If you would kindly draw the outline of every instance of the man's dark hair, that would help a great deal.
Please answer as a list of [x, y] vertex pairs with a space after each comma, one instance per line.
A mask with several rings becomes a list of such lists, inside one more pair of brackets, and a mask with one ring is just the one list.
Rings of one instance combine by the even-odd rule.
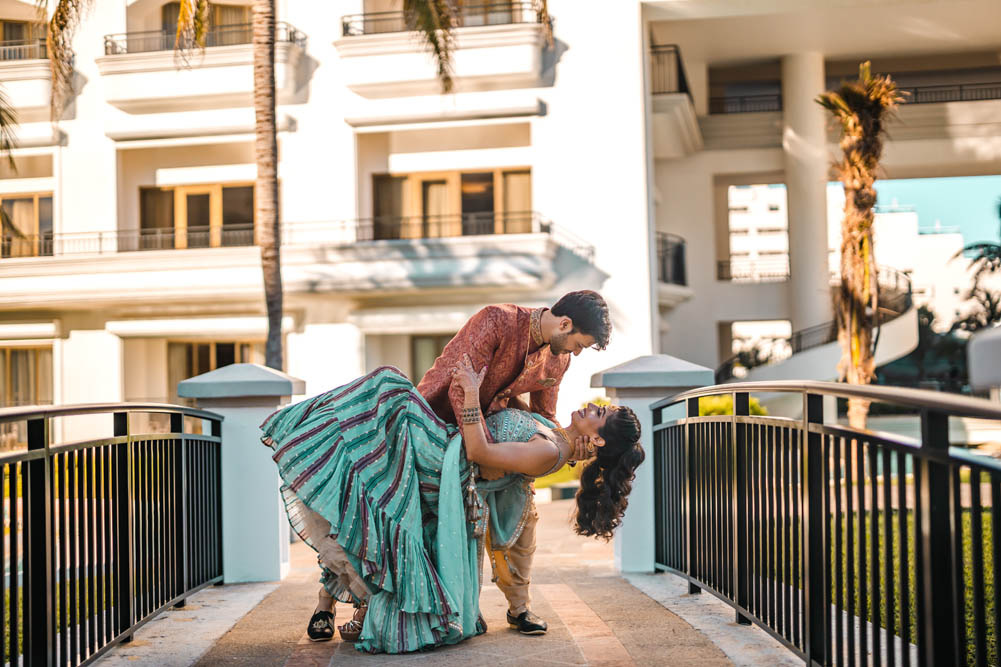
[[611, 326], [607, 304], [600, 294], [591, 290], [582, 290], [568, 293], [552, 306], [551, 313], [558, 317], [567, 316], [573, 321], [573, 334], [578, 332], [591, 336], [595, 339], [595, 347], [600, 350], [604, 350], [609, 341]]

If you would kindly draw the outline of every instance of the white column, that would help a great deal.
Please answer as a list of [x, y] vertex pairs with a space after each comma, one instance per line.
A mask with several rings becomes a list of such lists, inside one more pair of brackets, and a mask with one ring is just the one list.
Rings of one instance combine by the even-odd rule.
[[317, 323], [305, 325], [300, 333], [290, 333], [287, 338], [287, 368], [290, 374], [302, 379], [315, 395], [354, 380], [366, 372], [365, 365], [364, 336], [356, 325], [349, 323]]
[[655, 495], [653, 417], [650, 405], [659, 400], [689, 389], [714, 384], [714, 371], [665, 354], [654, 354], [640, 357], [593, 375], [591, 379], [591, 387], [604, 387], [612, 403], [632, 408], [641, 424], [641, 442], [647, 457], [637, 470], [623, 520], [614, 537], [614, 558], [616, 568], [622, 572], [652, 572], [655, 568]]
[[[60, 346], [61, 354], [57, 365], [54, 357], [54, 372], [61, 376], [58, 402], [65, 404], [96, 403], [116, 403], [124, 401], [123, 343], [121, 338], [103, 329], [95, 330], [71, 330]], [[77, 441], [103, 437], [111, 430], [111, 416], [106, 414], [81, 416], [60, 420], [56, 436], [64, 442]]]
[[790, 299], [792, 326], [796, 330], [826, 322], [832, 318], [832, 306], [828, 272], [826, 185], [828, 177], [830, 157], [826, 149], [826, 112], [814, 101], [825, 89], [824, 54], [814, 52], [786, 55], [782, 60], [783, 143], [788, 203], [789, 249], [791, 268]]
[[306, 391], [301, 380], [256, 364], [233, 364], [178, 383], [178, 396], [197, 399], [198, 407], [222, 415], [222, 514], [223, 574], [225, 584], [283, 579], [289, 571], [289, 522], [280, 491], [281, 482], [277, 467], [272, 459], [272, 450], [261, 443], [260, 424], [293, 395], [301, 395]]

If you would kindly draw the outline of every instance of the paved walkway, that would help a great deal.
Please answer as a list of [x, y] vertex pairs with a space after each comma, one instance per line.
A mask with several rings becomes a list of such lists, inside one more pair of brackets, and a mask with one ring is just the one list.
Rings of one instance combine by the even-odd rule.
[[[362, 654], [338, 639], [324, 643], [309, 643], [303, 630], [315, 604], [317, 574], [313, 552], [301, 542], [292, 546], [292, 571], [280, 584], [250, 585], [243, 593], [240, 586], [224, 586], [197, 595], [206, 597], [191, 600], [200, 608], [166, 612], [161, 618], [188, 621], [182, 624], [155, 621], [136, 633], [137, 642], [118, 648], [100, 663], [214, 666], [218, 665], [307, 667], [333, 665], [377, 665], [406, 662], [421, 665], [671, 665], [677, 667], [686, 665], [777, 664], [792, 656], [759, 630], [735, 626], [730, 608], [708, 599], [695, 603], [701, 610], [692, 615], [693, 604], [679, 604], [691, 624], [668, 609], [682, 598], [712, 598], [671, 592], [679, 587], [679, 578], [652, 574], [643, 582], [634, 580], [646, 594], [613, 571], [612, 544], [578, 537], [568, 528], [572, 501], [558, 501], [540, 506], [539, 544], [533, 577], [533, 609], [549, 623], [550, 631], [543, 637], [525, 637], [509, 629], [505, 621], [506, 602], [486, 572], [480, 607], [488, 626], [488, 632], [455, 646], [419, 654], [396, 656]], [[231, 598], [238, 594], [262, 599], [211, 644], [199, 645], [194, 633], [184, 635], [212, 618], [211, 596]], [[350, 608], [340, 605], [339, 623], [349, 616]], [[715, 615], [715, 624], [706, 625], [705, 608]], [[718, 639], [732, 634], [739, 642], [730, 645]], [[190, 637], [191, 646], [179, 651]]]

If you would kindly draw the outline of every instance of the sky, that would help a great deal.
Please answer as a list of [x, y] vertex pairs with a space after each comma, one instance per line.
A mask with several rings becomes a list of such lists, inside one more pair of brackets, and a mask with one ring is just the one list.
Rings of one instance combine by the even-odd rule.
[[1001, 196], [1001, 175], [988, 176], [889, 180], [877, 180], [876, 185], [878, 206], [900, 205], [916, 208], [920, 230], [932, 230], [938, 225], [947, 228], [959, 228], [966, 244], [983, 241], [999, 242], [999, 228], [998, 207]]

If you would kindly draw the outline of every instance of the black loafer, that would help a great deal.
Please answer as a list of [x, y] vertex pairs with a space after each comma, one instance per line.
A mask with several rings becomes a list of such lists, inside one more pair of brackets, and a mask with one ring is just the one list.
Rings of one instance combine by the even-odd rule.
[[310, 619], [307, 634], [310, 640], [315, 642], [322, 641], [328, 641], [332, 639], [334, 634], [334, 630], [333, 626], [334, 616], [330, 611], [321, 611], [315, 613]]
[[509, 611], [507, 614], [507, 621], [510, 627], [517, 630], [522, 634], [529, 635], [541, 635], [546, 633], [548, 629], [547, 623], [530, 611], [526, 611], [515, 617]]

